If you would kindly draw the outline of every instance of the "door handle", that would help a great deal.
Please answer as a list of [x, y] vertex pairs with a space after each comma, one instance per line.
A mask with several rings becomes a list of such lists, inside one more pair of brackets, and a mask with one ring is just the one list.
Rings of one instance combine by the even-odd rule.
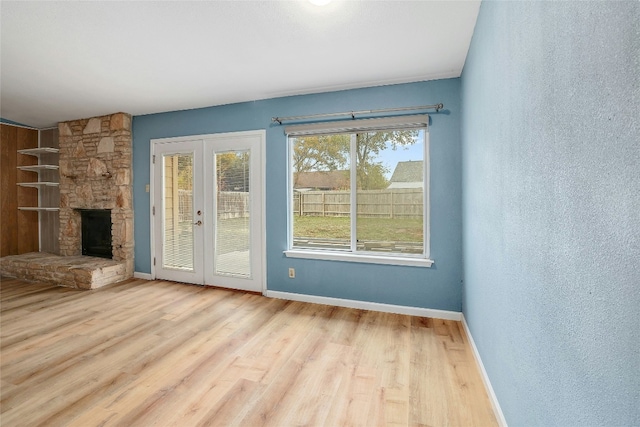
[[193, 224], [199, 226], [203, 225], [202, 224], [202, 221], [200, 220], [198, 220], [198, 221]]

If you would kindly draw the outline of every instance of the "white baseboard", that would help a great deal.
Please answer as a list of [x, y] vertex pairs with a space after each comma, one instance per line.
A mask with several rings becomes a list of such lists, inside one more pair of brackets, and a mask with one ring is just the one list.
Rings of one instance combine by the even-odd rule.
[[311, 295], [268, 290], [263, 294], [268, 297], [282, 299], [343, 307], [352, 308], [417, 316], [460, 321], [463, 313], [451, 311], [404, 306], [353, 300]]
[[138, 279], [153, 280], [153, 276], [152, 275], [148, 273], [134, 272], [133, 277]]
[[470, 343], [477, 363], [481, 373], [482, 378], [494, 411], [496, 417], [498, 422], [501, 427], [507, 427], [507, 423], [496, 395], [495, 394], [479, 353], [463, 314], [462, 319], [463, 327]]

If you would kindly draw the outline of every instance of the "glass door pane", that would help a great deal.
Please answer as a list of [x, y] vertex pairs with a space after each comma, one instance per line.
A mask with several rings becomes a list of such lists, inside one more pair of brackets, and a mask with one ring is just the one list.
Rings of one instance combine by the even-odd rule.
[[193, 215], [193, 154], [188, 154], [166, 154], [162, 156], [163, 162], [163, 255], [163, 268], [194, 271], [194, 238]]
[[215, 275], [225, 275], [246, 278], [251, 278], [251, 232], [250, 221], [251, 217], [250, 206], [250, 150], [245, 150], [214, 153], [215, 161], [215, 174], [216, 212], [214, 271]]

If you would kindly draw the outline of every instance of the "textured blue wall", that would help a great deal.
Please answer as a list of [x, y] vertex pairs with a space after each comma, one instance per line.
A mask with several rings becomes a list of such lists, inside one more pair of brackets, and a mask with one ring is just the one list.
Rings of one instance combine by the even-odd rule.
[[[149, 194], [145, 192], [145, 185], [149, 183], [149, 165], [150, 139], [166, 137], [261, 129], [266, 129], [266, 188], [267, 288], [273, 290], [427, 308], [460, 311], [462, 294], [461, 171], [460, 110], [460, 79], [443, 80], [282, 98], [232, 105], [133, 117], [133, 130], [135, 234], [135, 271], [150, 273]], [[431, 256], [436, 261], [432, 268], [407, 267], [284, 258], [287, 243], [286, 207], [287, 203], [287, 143], [282, 126], [271, 124], [271, 117], [433, 104], [443, 102], [447, 111], [431, 115]], [[296, 280], [288, 279], [288, 267], [296, 267]]]
[[640, 214], [640, 140], [638, 119], [640, 108], [640, 2], [483, 2], [462, 77], [464, 280], [463, 310], [508, 423], [513, 426], [533, 425], [620, 426], [640, 425]]

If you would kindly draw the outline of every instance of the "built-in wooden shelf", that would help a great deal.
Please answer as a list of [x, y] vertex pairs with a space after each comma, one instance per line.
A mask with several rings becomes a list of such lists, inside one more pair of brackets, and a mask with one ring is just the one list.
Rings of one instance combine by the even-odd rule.
[[[54, 128], [38, 131], [27, 140], [26, 136], [17, 139], [12, 147], [13, 154], [11, 165], [14, 170], [14, 185], [15, 201], [11, 206], [19, 220], [18, 240], [22, 240], [23, 235], [29, 238], [29, 251], [38, 250], [46, 252], [55, 253], [59, 252], [59, 229], [60, 193], [59, 160], [61, 151], [58, 147], [58, 131]], [[3, 235], [3, 249], [5, 244]]]
[[[48, 147], [41, 147], [39, 148], [34, 148], [17, 150], [18, 153], [25, 155], [34, 156], [38, 158], [39, 162], [41, 161], [40, 155], [45, 155], [58, 154], [60, 149]], [[45, 171], [54, 171], [59, 169], [59, 166], [55, 164], [40, 164], [36, 165], [28, 165], [18, 166], [19, 170], [38, 173]], [[50, 187], [58, 187], [60, 183], [49, 181], [37, 181], [33, 182], [23, 182], [17, 183], [18, 186], [35, 188], [39, 190]], [[52, 212], [59, 211], [59, 207], [45, 207], [19, 206], [17, 210], [25, 211], [48, 212]]]
[[18, 186], [27, 187], [41, 188], [42, 187], [54, 187], [59, 186], [59, 182], [24, 182], [22, 183], [17, 183]]
[[37, 148], [25, 149], [17, 150], [17, 152], [22, 154], [35, 156], [39, 156], [42, 154], [52, 154], [59, 153], [59, 149], [55, 148], [47, 147], [43, 147], [41, 148]]
[[18, 207], [18, 210], [27, 211], [59, 211], [59, 208], [57, 207]]
[[38, 172], [44, 170], [55, 170], [59, 169], [59, 166], [55, 165], [50, 165], [46, 164], [44, 165], [34, 165], [22, 166], [18, 166], [18, 169], [25, 171]]

